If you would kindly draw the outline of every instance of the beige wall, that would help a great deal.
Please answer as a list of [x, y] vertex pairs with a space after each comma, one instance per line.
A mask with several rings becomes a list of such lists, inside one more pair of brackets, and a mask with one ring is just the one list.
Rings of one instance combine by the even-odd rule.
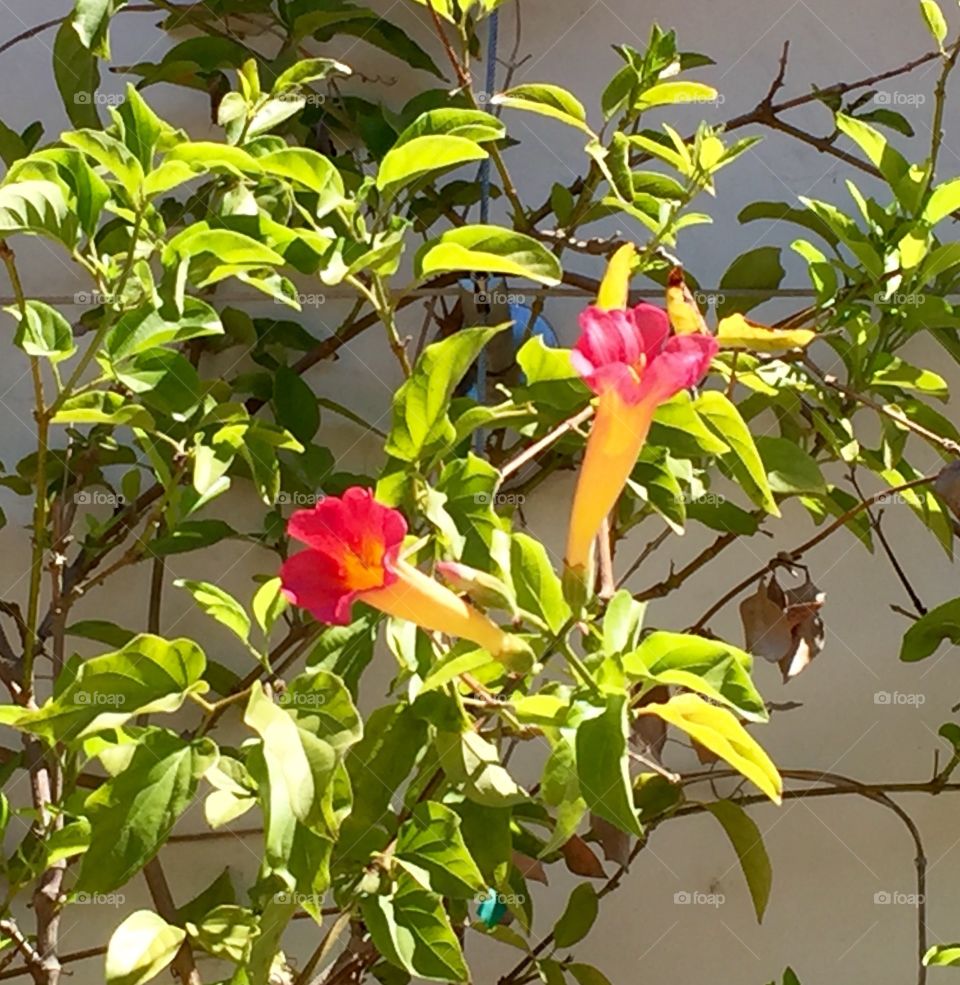
[[[875, 904], [875, 893], [910, 894], [914, 891], [913, 846], [898, 819], [873, 803], [846, 797], [754, 809], [775, 866], [774, 890], [765, 924], [758, 930], [732, 851], [712, 818], [675, 819], [656, 832], [621, 891], [604, 904], [602, 922], [578, 954], [599, 964], [616, 985], [633, 981], [763, 985], [791, 963], [805, 985], [853, 981], [898, 985], [914, 979], [915, 909], [904, 903]], [[643, 44], [651, 20], [679, 27], [684, 47], [712, 54], [719, 67], [700, 73], [725, 93], [717, 119], [751, 108], [774, 76], [782, 40], [793, 42], [786, 92], [803, 93], [810, 83], [867, 76], [927, 50], [930, 43], [913, 5], [887, 0], [764, 2], [525, 0], [523, 53], [532, 52], [517, 81], [559, 81], [592, 105], [617, 62], [610, 43]], [[922, 779], [930, 775], [937, 729], [960, 699], [953, 647], [919, 666], [902, 666], [896, 657], [905, 622], [888, 605], [907, 601], [883, 556], [871, 556], [843, 533], [809, 555], [815, 576], [827, 593], [827, 649], [814, 667], [785, 689], [775, 667], [760, 666], [757, 679], [767, 699], [803, 703], [757, 733], [781, 766], [828, 769], [867, 781]], [[762, 242], [788, 244], [796, 233], [786, 227], [739, 226], [734, 217], [745, 202], [757, 198], [793, 200], [802, 193], [841, 201], [847, 176], [834, 160], [776, 138], [768, 140], [720, 177], [714, 225], [692, 230], [682, 241], [682, 258], [705, 284], [714, 284], [733, 256]], [[922, 829], [929, 863], [929, 940], [960, 939], [960, 906], [955, 889], [960, 871], [960, 802], [945, 796], [903, 798]], [[650, 623], [679, 630], [744, 573], [804, 538], [809, 522], [798, 506], [789, 508], [769, 539], [759, 537], [731, 548], [724, 560], [692, 579], [682, 596], [651, 606]], [[310, 374], [312, 384], [382, 424], [397, 377], [376, 331]], [[49, 72], [49, 32], [0, 56], [0, 119], [21, 128], [40, 115], [52, 136], [64, 124]], [[554, 180], [566, 180], [581, 167], [581, 139], [559, 125], [515, 116], [509, 122], [526, 142], [510, 155], [523, 197], [541, 198]], [[887, 509], [887, 531], [921, 596], [930, 607], [960, 593], [955, 569], [903, 506]], [[227, 863], [241, 871], [255, 869], [257, 843], [237, 841], [164, 854], [174, 885], [202, 887]], [[170, 574], [216, 579], [245, 598], [266, 558], [231, 547], [171, 560]], [[0, 364], [0, 407], [6, 414], [2, 458], [7, 469], [31, 447], [29, 391], [20, 363]], [[28, 292], [69, 298], [89, 287], [51, 246], [36, 241], [18, 246]], [[181, 592], [169, 590], [163, 608], [164, 633], [196, 634], [212, 657], [241, 665], [245, 658], [228, 634], [197, 616]], [[10, 523], [0, 534], [4, 564], [0, 598], [24, 596], [26, 505], [6, 492], [1, 499]], [[117, 587], [97, 590], [78, 614], [107, 616], [135, 628], [143, 626], [145, 587], [142, 571]], [[118, 20], [113, 49], [118, 63], [158, 57], [166, 44], [150, 16], [132, 13]], [[558, 547], [571, 485], [560, 480], [535, 494], [523, 512], [530, 530]], [[91, 946], [120, 918], [109, 906], [70, 911], [63, 936], [66, 951]], [[328, 414], [321, 437], [339, 450], [347, 467], [376, 469], [377, 447]], [[910, 105], [911, 95], [932, 90], [931, 69], [886, 86], [917, 128], [918, 157], [928, 137], [929, 105]], [[3, 9], [3, 37], [65, 11], [68, 0], [9, 0]], [[681, 563], [700, 547], [693, 532], [670, 541], [631, 581], [636, 590], [663, 577], [671, 558]], [[157, 89], [149, 94], [157, 108], [203, 133], [206, 107], [177, 91]], [[514, 955], [495, 946], [483, 952], [471, 945], [478, 983], [492, 983]], [[571, 881], [558, 877], [549, 889], [536, 888], [542, 927], [563, 907]], [[335, 327], [343, 309], [332, 300], [302, 315], [318, 336]], [[942, 164], [944, 176], [958, 172], [957, 108], [949, 114]], [[572, 340], [577, 303], [555, 302], [547, 310], [565, 341]], [[368, 48], [336, 54], [375, 75], [393, 72]], [[227, 507], [236, 526], [257, 522], [257, 503], [238, 492]], [[418, 12], [398, 3], [391, 13], [424, 42], [429, 34]], [[735, 641], [741, 638], [734, 605], [712, 621], [714, 631]], [[720, 907], [674, 904], [676, 891], [722, 894]], [[317, 931], [301, 923], [289, 937], [293, 954], [312, 950]], [[918, 696], [922, 704], [875, 704], [880, 691]], [[100, 981], [100, 966], [93, 961], [77, 967], [77, 985]], [[936, 467], [933, 452], [917, 446], [910, 461], [918, 470]], [[798, 118], [812, 126], [830, 126], [826, 110], [816, 107]], [[145, 903], [142, 887], [131, 887], [119, 913]], [[919, 347], [914, 359], [935, 366], [944, 361], [936, 349]], [[805, 286], [798, 265], [790, 261], [788, 285]], [[660, 529], [651, 519], [636, 538], [639, 545]], [[507, 50], [513, 35], [509, 9], [502, 28]], [[388, 88], [386, 98], [398, 104], [411, 92]], [[203, 825], [197, 811], [180, 829]], [[369, 684], [364, 699], [372, 704], [380, 694]], [[271, 303], [255, 302], [263, 315], [277, 310]], [[104, 84], [120, 92], [120, 80], [112, 75]]]

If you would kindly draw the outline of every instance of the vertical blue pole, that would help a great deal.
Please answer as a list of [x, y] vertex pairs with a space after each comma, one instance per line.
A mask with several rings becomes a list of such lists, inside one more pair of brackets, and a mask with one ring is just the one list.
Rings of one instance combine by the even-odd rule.
[[[499, 12], [495, 10], [489, 18], [487, 49], [485, 91], [488, 102], [494, 93], [496, 81]], [[482, 162], [479, 175], [480, 187], [480, 221], [484, 224], [489, 222], [490, 183], [491, 177], [489, 158]], [[477, 394], [480, 403], [485, 403], [487, 398], [487, 355], [485, 349], [480, 352], [477, 361]], [[483, 452], [485, 441], [485, 431], [479, 428], [474, 435], [474, 450], [479, 454]]]

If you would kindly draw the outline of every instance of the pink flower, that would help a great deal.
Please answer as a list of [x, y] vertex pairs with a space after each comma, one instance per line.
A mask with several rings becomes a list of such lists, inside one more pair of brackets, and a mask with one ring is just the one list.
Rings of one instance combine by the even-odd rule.
[[512, 668], [521, 668], [531, 661], [528, 647], [448, 589], [398, 556], [408, 527], [400, 512], [376, 502], [370, 490], [353, 486], [340, 497], [326, 497], [311, 510], [296, 510], [288, 524], [288, 535], [307, 544], [307, 549], [290, 557], [280, 568], [281, 589], [289, 602], [306, 609], [321, 622], [342, 625], [350, 622], [352, 602], [359, 600], [391, 616], [412, 621], [427, 630], [471, 640]]
[[599, 395], [609, 388], [616, 389], [624, 403], [634, 405], [649, 400], [659, 405], [684, 389], [694, 386], [703, 378], [719, 346], [713, 336], [697, 333], [671, 337], [667, 313], [653, 304], [641, 303], [632, 309], [604, 310], [590, 305], [579, 317], [581, 335], [572, 352], [573, 365], [593, 391]]
[[696, 385], [704, 377], [719, 346], [712, 336], [701, 333], [672, 336], [667, 312], [644, 302], [631, 309], [626, 307], [627, 289], [634, 247], [624, 246], [612, 258], [600, 290], [600, 304], [588, 307], [579, 317], [581, 335], [571, 354], [573, 366], [599, 398], [574, 498], [565, 557], [567, 569], [581, 582], [586, 579], [594, 540], [627, 481], [641, 451], [658, 406], [686, 388]]

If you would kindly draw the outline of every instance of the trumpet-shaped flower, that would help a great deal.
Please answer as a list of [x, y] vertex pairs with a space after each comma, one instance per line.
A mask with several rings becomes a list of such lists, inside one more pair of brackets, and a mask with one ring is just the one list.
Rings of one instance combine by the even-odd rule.
[[353, 486], [340, 497], [326, 497], [312, 509], [295, 511], [288, 523], [288, 534], [308, 546], [284, 562], [280, 574], [282, 591], [290, 602], [306, 609], [320, 621], [341, 626], [349, 622], [353, 602], [359, 600], [387, 614], [414, 622], [425, 629], [471, 640], [500, 660], [523, 653], [525, 646], [455, 594], [399, 557], [407, 526], [401, 512], [378, 503], [370, 490]]
[[658, 406], [679, 392], [697, 384], [703, 378], [718, 347], [712, 336], [701, 333], [672, 336], [666, 311], [644, 302], [631, 309], [626, 307], [626, 291], [606, 283], [610, 278], [627, 276], [622, 258], [615, 254], [600, 294], [601, 301], [606, 297], [623, 297], [623, 307], [609, 308], [591, 305], [580, 316], [581, 335], [572, 353], [572, 364], [599, 398], [574, 498], [566, 554], [566, 566], [583, 578], [588, 568], [592, 545], [605, 518], [615, 504], [639, 456]]

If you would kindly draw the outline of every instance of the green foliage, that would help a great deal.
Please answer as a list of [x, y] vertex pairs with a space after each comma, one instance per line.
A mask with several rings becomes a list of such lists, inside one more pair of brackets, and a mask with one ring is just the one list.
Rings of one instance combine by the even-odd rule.
[[[669, 575], [641, 590], [632, 571], [619, 587], [579, 583], [534, 531], [535, 487], [581, 464], [593, 399], [566, 350], [514, 332], [481, 294], [497, 285], [597, 289], [576, 258], [609, 219], [639, 243], [632, 274], [665, 285], [689, 226], [711, 221], [693, 206], [724, 192], [725, 169], [756, 142], [703, 122], [689, 133], [671, 124], [679, 108], [718, 102], [719, 92], [687, 74], [711, 60], [679, 49], [675, 33], [653, 26], [644, 49], [617, 45], [618, 66], [594, 106], [553, 82], [522, 82], [486, 99], [465, 84], [452, 91], [433, 57], [388, 15], [352, 2], [218, 0], [181, 14], [158, 2], [162, 29], [189, 26], [152, 61], [125, 67], [138, 84], [101, 114], [98, 88], [110, 65], [109, 28], [122, 0], [78, 0], [53, 39], [53, 73], [70, 127], [50, 141], [36, 123], [19, 132], [0, 123], [0, 254], [11, 282], [10, 356], [35, 382], [36, 449], [2, 470], [2, 488], [33, 503], [33, 551], [20, 605], [3, 600], [0, 669], [10, 699], [0, 709], [12, 746], [2, 768], [4, 781], [49, 769], [53, 784], [34, 783], [30, 808], [0, 798], [6, 919], [55, 872], [58, 912], [147, 876], [154, 907], [119, 917], [105, 957], [109, 985], [138, 985], [211, 957], [229, 985], [307, 980], [342, 957], [355, 981], [473, 981], [465, 958], [492, 941], [516, 949], [520, 968], [502, 981], [610, 985], [573, 951], [603, 916], [609, 878], [676, 813], [711, 812], [732, 844], [759, 921], [771, 896], [772, 865], [749, 810], [757, 791], [779, 802], [783, 781], [759, 742], [769, 713], [753, 679], [754, 655], [708, 631], [713, 612], [672, 622], [656, 604], [738, 540], [768, 563], [758, 579], [803, 559], [764, 544], [783, 510], [805, 510], [822, 534], [874, 546], [864, 478], [902, 498], [949, 554], [959, 498], [946, 471], [935, 488], [913, 468], [924, 441], [953, 456], [960, 436], [943, 410], [948, 376], [904, 357], [903, 346], [925, 332], [960, 362], [953, 297], [960, 286], [960, 251], [943, 230], [960, 207], [960, 179], [939, 180], [935, 158], [912, 163], [883, 131], [910, 132], [902, 116], [820, 92], [835, 116], [834, 141], [875, 177], [874, 198], [848, 181], [851, 204], [750, 202], [738, 218], [800, 227], [792, 248], [814, 287], [813, 304], [776, 329], [730, 320], [706, 382], [661, 404], [610, 524], [617, 576], [627, 571], [628, 535], [670, 555]], [[291, 513], [358, 484], [402, 511], [409, 527], [402, 558], [425, 573], [435, 566], [454, 591], [511, 634], [514, 660], [384, 614], [362, 590], [346, 626], [323, 626], [283, 596], [276, 571], [295, 549], [284, 530]], [[241, 817], [259, 868], [172, 891], [179, 910], [157, 892], [157, 870], [189, 822], [228, 844]], [[390, 424], [373, 420], [364, 395], [334, 399], [316, 365], [341, 356], [361, 333], [381, 334], [389, 356]], [[521, 200], [510, 174], [513, 146], [560, 123], [581, 135], [580, 174], [558, 174], [544, 203]], [[781, 288], [787, 258], [762, 245], [726, 262], [715, 307], [720, 318], [759, 308]], [[87, 280], [78, 319], [23, 290], [14, 253], [23, 237], [36, 237]], [[465, 68], [501, 0], [411, 0], [435, 13]], [[373, 45], [416, 94], [403, 106], [372, 92], [368, 78], [319, 53]], [[905, 631], [901, 659], [917, 661], [960, 639], [957, 600], [934, 607]], [[195, 141], [153, 108], [160, 82], [209, 100], [214, 132]], [[720, 801], [702, 778], [672, 772], [678, 744], [752, 784]], [[528, 884], [563, 867], [578, 878], [551, 931]], [[363, 455], [365, 474], [344, 472], [334, 427], [383, 438], [383, 455]], [[509, 216], [498, 225], [475, 220], [481, 162]], [[109, 596], [136, 573], [150, 571], [150, 599], [119, 614]], [[293, 955], [286, 931], [296, 916], [316, 922], [319, 951]], [[223, 302], [228, 288], [251, 289], [285, 310], [271, 317]], [[421, 339], [408, 339], [402, 312], [426, 292], [431, 307]], [[203, 626], [207, 649], [174, 634], [174, 600]], [[820, 603], [768, 601], [795, 631]], [[702, 526], [713, 544], [691, 562], [677, 535]], [[921, 11], [939, 48], [948, 34], [942, 10], [925, 0]], [[313, 318], [328, 289], [351, 306]], [[956, 946], [930, 950], [927, 965], [955, 964]], [[528, 784], [512, 756], [519, 745], [539, 782]], [[482, 355], [489, 370], [484, 394], [475, 369]], [[940, 730], [956, 754], [957, 725]], [[474, 299], [457, 283], [476, 279]]]

